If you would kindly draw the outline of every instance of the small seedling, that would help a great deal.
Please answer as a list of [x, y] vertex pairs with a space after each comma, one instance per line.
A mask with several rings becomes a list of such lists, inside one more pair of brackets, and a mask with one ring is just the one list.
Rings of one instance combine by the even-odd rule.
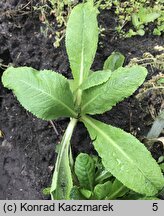
[[[116, 20], [117, 18], [117, 25], [116, 29], [120, 36], [127, 38], [137, 35], [143, 36], [147, 31], [148, 31], [155, 35], [160, 35], [163, 33], [164, 29], [164, 15], [163, 10], [164, 8], [162, 0], [151, 1], [151, 2], [147, 0], [132, 0], [126, 1], [114, 0], [112, 2], [115, 14], [117, 15]], [[153, 23], [154, 28], [152, 32], [152, 27], [149, 26], [150, 23]], [[132, 24], [132, 26], [129, 30], [129, 25], [130, 27]]]
[[146, 7], [148, 8], [141, 7], [137, 13], [133, 13], [132, 18], [132, 23], [136, 31], [136, 32], [133, 33], [140, 35], [141, 36], [143, 36], [145, 34], [145, 30], [144, 29], [145, 25], [146, 25], [151, 22], [153, 22], [158, 18], [162, 15], [161, 14], [160, 11], [156, 11], [152, 8]]
[[[164, 187], [164, 178], [158, 165], [144, 145], [132, 135], [120, 129], [96, 120], [88, 115], [101, 114], [109, 110], [119, 102], [133, 94], [138, 87], [143, 83], [147, 74], [147, 70], [143, 66], [122, 67], [122, 59], [118, 65], [118, 60], [115, 68], [111, 72], [111, 65], [106, 62], [104, 66], [106, 70], [95, 72], [90, 70], [97, 49], [98, 37], [98, 25], [97, 18], [98, 10], [93, 5], [93, 1], [89, 0], [88, 2], [77, 5], [72, 11], [67, 24], [66, 37], [66, 48], [73, 76], [73, 80], [68, 80], [60, 74], [49, 70], [38, 71], [29, 67], [8, 68], [4, 73], [2, 77], [2, 81], [4, 86], [12, 90], [21, 104], [28, 110], [38, 117], [47, 120], [53, 120], [62, 117], [69, 117], [70, 121], [61, 142], [56, 162], [51, 188], [51, 195], [52, 199], [70, 199], [70, 194], [73, 187], [72, 168], [72, 161], [70, 143], [73, 131], [78, 121], [83, 122], [88, 131], [93, 142], [94, 148], [102, 159], [103, 166], [125, 186], [137, 192], [151, 197]], [[89, 192], [83, 191], [83, 195], [89, 196]], [[109, 70], [106, 65], [110, 65]], [[111, 57], [107, 60], [111, 61]]]

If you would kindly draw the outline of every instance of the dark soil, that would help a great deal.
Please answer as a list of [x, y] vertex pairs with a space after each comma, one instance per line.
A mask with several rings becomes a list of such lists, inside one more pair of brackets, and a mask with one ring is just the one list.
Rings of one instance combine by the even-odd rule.
[[[67, 126], [68, 120], [60, 119], [54, 122], [60, 136], [56, 135], [54, 130], [49, 122], [38, 119], [23, 108], [10, 91], [2, 87], [0, 82], [0, 130], [4, 133], [0, 140], [0, 199], [47, 199], [42, 192], [43, 189], [51, 184], [52, 171], [55, 160], [55, 146], [60, 140], [64, 130]], [[65, 49], [64, 40], [61, 43], [60, 48], [54, 48], [53, 44], [54, 40], [54, 33], [50, 31], [46, 38], [41, 32], [41, 26], [44, 27], [39, 18], [39, 13], [32, 10], [31, 5], [24, 7], [29, 1], [13, 0], [2, 0], [0, 3], [0, 58], [5, 66], [10, 63], [15, 66], [31, 66], [37, 69], [52, 69], [70, 78], [71, 76], [68, 60]], [[126, 57], [126, 64], [131, 58], [141, 56], [144, 52], [149, 52], [153, 54], [159, 54], [154, 49], [154, 45], [163, 45], [163, 38], [149, 35], [124, 40], [120, 40], [115, 37], [116, 33], [112, 30], [116, 23], [111, 11], [103, 11], [99, 17], [99, 21], [102, 27], [106, 28], [105, 35], [100, 37], [100, 43], [93, 66], [93, 70], [101, 69], [104, 61], [113, 51], [121, 51]], [[161, 103], [158, 96], [155, 99], [149, 95], [140, 102], [134, 97], [137, 93], [120, 103], [109, 112], [96, 117], [104, 122], [109, 123], [133, 134], [142, 140], [149, 130], [153, 121], [152, 115], [148, 110], [149, 106], [157, 112], [159, 111]], [[75, 156], [80, 151], [93, 153], [94, 151], [88, 135], [83, 125], [79, 123], [72, 139], [73, 152]], [[163, 149], [159, 144], [152, 149], [153, 156], [157, 159], [164, 154]], [[147, 80], [159, 73], [158, 69], [149, 67], [149, 73]], [[56, 27], [55, 20], [53, 23], [55, 33]], [[1, 68], [0, 75], [4, 72]]]

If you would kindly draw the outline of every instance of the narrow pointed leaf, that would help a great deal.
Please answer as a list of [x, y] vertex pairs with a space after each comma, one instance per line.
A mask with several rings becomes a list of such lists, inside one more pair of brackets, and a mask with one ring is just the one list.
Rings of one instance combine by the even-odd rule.
[[[51, 188], [51, 195], [54, 201], [55, 200], [69, 200], [70, 198], [70, 193], [73, 186], [72, 177], [72, 175], [70, 167], [70, 163], [68, 155], [68, 144], [67, 146], [64, 150], [63, 154], [61, 155], [61, 159], [60, 164], [57, 169], [57, 175], [54, 177], [53, 178]], [[54, 179], [55, 178], [57, 179]]]
[[101, 84], [106, 82], [110, 77], [111, 75], [111, 71], [109, 70], [105, 70], [101, 71], [98, 71], [91, 73], [88, 77], [82, 84], [80, 87], [80, 89], [85, 90], [95, 86], [97, 86]]
[[66, 47], [71, 69], [77, 86], [81, 85], [84, 79], [86, 79], [88, 75], [90, 67], [91, 67], [96, 52], [98, 39], [98, 34], [97, 13], [97, 9], [92, 6], [94, 5], [90, 2], [86, 3], [77, 5], [72, 11], [69, 18], [67, 25], [66, 34]]
[[104, 63], [104, 67], [103, 68], [104, 70], [108, 70], [108, 69], [112, 71], [114, 71], [120, 67], [122, 67], [124, 62], [125, 58], [121, 53], [117, 52], [113, 52], [106, 60]]
[[55, 119], [59, 117], [72, 117], [76, 116], [74, 109], [73, 96], [70, 90], [69, 84], [66, 78], [59, 74], [49, 70], [38, 71], [30, 67], [20, 67], [16, 68], [10, 67], [4, 73], [2, 77], [2, 81], [4, 86], [12, 90], [16, 96], [18, 100], [22, 105], [24, 107], [38, 117], [47, 120]]
[[152, 196], [158, 193], [164, 186], [164, 178], [158, 165], [149, 152], [142, 143], [130, 134], [125, 132], [120, 129], [100, 122], [91, 118], [87, 117], [83, 117], [82, 120], [89, 132], [90, 136], [93, 141], [93, 144], [100, 157], [102, 158], [102, 162], [106, 170], [110, 172], [120, 181], [127, 187], [139, 193], [144, 194], [148, 196]]
[[129, 68], [127, 67], [123, 68], [121, 67], [119, 68], [111, 74], [111, 76], [108, 81], [98, 86], [96, 86], [90, 89], [88, 89], [83, 92], [82, 101], [82, 113], [93, 114], [99, 114], [109, 110], [117, 103], [121, 101], [125, 98], [128, 97], [133, 94], [136, 89], [142, 84], [147, 74], [147, 70], [144, 67], [140, 66], [134, 66]]

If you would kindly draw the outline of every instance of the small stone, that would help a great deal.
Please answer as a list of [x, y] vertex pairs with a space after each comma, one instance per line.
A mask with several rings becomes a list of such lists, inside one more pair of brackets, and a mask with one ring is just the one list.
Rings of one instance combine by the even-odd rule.
[[48, 168], [51, 172], [54, 168], [54, 166], [48, 166]]
[[12, 148], [12, 144], [5, 139], [6, 140], [3, 140], [1, 145], [2, 147], [11, 149]]

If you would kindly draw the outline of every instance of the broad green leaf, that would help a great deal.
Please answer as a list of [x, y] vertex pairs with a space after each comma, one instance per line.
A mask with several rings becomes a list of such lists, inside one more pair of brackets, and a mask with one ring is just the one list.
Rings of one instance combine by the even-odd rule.
[[110, 192], [111, 194], [112, 187], [112, 183], [109, 181], [106, 182], [101, 184], [97, 184], [94, 189], [94, 196], [97, 198], [95, 199], [101, 200], [106, 197]]
[[117, 198], [121, 197], [126, 194], [129, 190], [128, 188], [124, 186], [121, 182], [116, 179], [115, 180], [114, 182], [113, 182], [111, 190], [109, 194], [108, 193], [106, 199], [113, 200]]
[[104, 67], [103, 68], [104, 70], [108, 70], [108, 69], [112, 71], [114, 71], [120, 67], [122, 67], [124, 62], [125, 58], [121, 53], [117, 52], [113, 52], [106, 60], [104, 63]]
[[79, 181], [80, 185], [80, 187], [82, 187], [89, 190], [92, 190], [93, 188], [94, 181], [95, 167], [93, 159], [87, 154], [83, 153], [80, 153], [77, 157], [75, 163], [75, 173]]
[[87, 79], [84, 81], [80, 87], [80, 89], [85, 90], [95, 86], [97, 86], [101, 84], [106, 82], [110, 77], [111, 75], [111, 71], [109, 70], [105, 70], [101, 71], [97, 71], [90, 74], [92, 75], [89, 75]]
[[93, 114], [99, 114], [109, 110], [117, 103], [121, 101], [125, 98], [128, 97], [133, 94], [136, 89], [142, 84], [147, 74], [147, 70], [144, 67], [140, 66], [132, 66], [131, 68], [127, 67], [123, 68], [121, 67], [112, 73], [110, 79], [106, 82], [98, 86], [83, 91], [82, 102], [82, 113]]
[[87, 2], [89, 3], [81, 4], [77, 5], [72, 11], [69, 18], [67, 25], [66, 34], [66, 48], [69, 59], [70, 65], [76, 84], [77, 87], [81, 85], [84, 79], [86, 79], [89, 73], [89, 70], [93, 62], [94, 57], [96, 52], [98, 40], [98, 31], [97, 16], [98, 12], [91, 2]]
[[138, 141], [135, 137], [128, 133], [127, 133], [120, 129], [100, 122], [89, 117], [83, 116], [82, 120], [89, 132], [90, 136], [93, 141], [93, 144], [100, 157], [102, 158], [102, 162], [106, 170], [110, 172], [120, 181], [127, 187], [139, 193], [144, 194], [148, 196], [153, 196], [159, 192], [164, 186], [164, 178], [158, 165], [144, 145]]
[[76, 115], [75, 110], [74, 112], [73, 96], [70, 90], [69, 84], [66, 78], [59, 74], [49, 70], [38, 71], [30, 67], [20, 67], [16, 68], [10, 67], [3, 73], [2, 80], [4, 86], [12, 90], [16, 96], [18, 100], [22, 105], [24, 107], [38, 117], [46, 120], [50, 120], [55, 119], [59, 117], [75, 117]]

